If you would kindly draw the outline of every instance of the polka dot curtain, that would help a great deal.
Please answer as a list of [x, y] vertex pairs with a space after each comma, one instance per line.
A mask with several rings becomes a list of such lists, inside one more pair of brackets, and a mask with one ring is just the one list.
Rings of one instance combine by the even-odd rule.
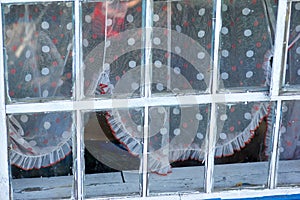
[[[70, 99], [72, 84], [72, 61], [71, 57], [73, 28], [72, 21], [72, 8], [69, 3], [52, 3], [43, 5], [5, 6], [5, 37], [7, 81], [7, 96], [10, 101], [22, 101], [40, 99], [48, 101], [57, 98]], [[143, 93], [142, 65], [143, 61], [142, 30], [142, 4], [140, 2], [131, 6], [123, 2], [108, 5], [104, 3], [83, 3], [82, 9], [82, 36], [84, 68], [84, 90], [87, 97], [105, 98], [118, 97], [140, 97]], [[151, 88], [154, 95], [169, 94], [179, 89], [182, 94], [209, 93], [212, 67], [210, 62], [212, 46], [212, 1], [172, 2], [170, 8], [166, 2], [154, 1], [153, 23], [154, 29], [152, 49], [153, 77]], [[254, 90], [267, 89], [269, 78], [272, 42], [267, 15], [262, 1], [250, 0], [241, 1], [225, 0], [222, 6], [222, 22], [220, 53], [219, 90]], [[157, 173], [165, 174], [171, 171], [170, 162], [190, 158], [204, 160], [210, 105], [200, 105], [198, 106], [170, 106], [149, 108], [150, 130], [149, 148], [150, 170]], [[14, 115], [9, 116], [9, 131], [12, 150], [12, 163], [26, 169], [48, 166], [64, 158], [71, 150], [70, 133], [72, 126], [70, 113], [44, 113], [40, 114]], [[272, 105], [265, 102], [234, 104], [218, 104], [216, 157], [220, 157], [230, 155], [244, 147], [253, 137], [253, 132], [264, 118], [270, 116]], [[129, 152], [137, 156], [141, 156], [142, 142], [143, 112], [139, 109], [130, 109], [125, 112], [118, 110], [106, 111], [106, 118], [115, 136]], [[290, 50], [292, 56], [298, 56], [298, 40]], [[292, 38], [297, 38], [297, 20], [294, 19], [292, 27], [296, 35]], [[170, 27], [172, 31], [159, 32]], [[293, 8], [297, 10], [299, 4], [294, 4]], [[292, 63], [298, 60], [294, 58], [288, 62]], [[193, 43], [199, 44], [195, 49]]]
[[[5, 61], [6, 75], [7, 99], [9, 103], [15, 102], [46, 101], [57, 99], [70, 99], [72, 95], [72, 44], [73, 36], [72, 7], [72, 3], [46, 3], [42, 4], [10, 5], [4, 5], [4, 40], [6, 59]], [[67, 112], [59, 112], [55, 113], [30, 113], [21, 115], [13, 114], [8, 116], [8, 127], [11, 163], [25, 169], [37, 169], [51, 165], [65, 158], [71, 151], [72, 114]]]

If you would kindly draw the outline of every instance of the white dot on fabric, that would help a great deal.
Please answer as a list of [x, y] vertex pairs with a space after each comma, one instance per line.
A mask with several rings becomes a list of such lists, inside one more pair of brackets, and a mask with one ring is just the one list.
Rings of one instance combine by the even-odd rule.
[[154, 62], [155, 67], [160, 68], [162, 65], [161, 61], [157, 60]]
[[177, 135], [175, 136], [180, 135], [180, 129], [178, 128], [174, 130], [174, 135]]
[[201, 140], [205, 137], [204, 136], [202, 133], [197, 133], [197, 138]]
[[92, 19], [90, 15], [86, 15], [85, 17], [85, 21], [88, 23], [91, 23]]
[[253, 57], [254, 53], [254, 51], [253, 50], [249, 50], [246, 52], [246, 56], [249, 58]]
[[41, 73], [43, 75], [48, 75], [50, 71], [47, 67], [43, 67], [45, 68], [42, 68]]
[[159, 15], [158, 14], [154, 14], [153, 17], [153, 21], [155, 22], [159, 21]]
[[163, 114], [167, 113], [166, 112], [166, 109], [163, 107], [158, 107], [158, 113]]
[[201, 17], [202, 16], [205, 14], [205, 8], [201, 8], [201, 10], [200, 8], [198, 13]]
[[49, 93], [48, 90], [44, 90], [42, 93], [42, 97], [45, 97], [43, 98], [48, 97]]
[[204, 59], [205, 57], [205, 53], [203, 52], [199, 52], [197, 55], [198, 58], [200, 59]]
[[42, 52], [46, 53], [50, 52], [50, 47], [46, 45], [44, 46], [42, 46]]
[[130, 23], [131, 23], [135, 20], [134, 19], [133, 15], [129, 14], [126, 16], [126, 20]]
[[66, 139], [70, 137], [71, 137], [71, 132], [67, 131], [64, 131], [62, 135], [63, 138]]
[[284, 148], [282, 147], [279, 148], [280, 153], [283, 153], [284, 152]]
[[131, 46], [135, 44], [135, 39], [133, 38], [129, 38], [127, 42], [128, 42], [128, 45], [132, 45]]
[[70, 23], [72, 22], [68, 23], [66, 27], [68, 31], [69, 30], [72, 30], [72, 23]]
[[9, 28], [6, 32], [7, 37], [10, 38], [13, 36], [13, 31], [10, 29]]
[[64, 82], [62, 79], [59, 79], [57, 84], [58, 86], [62, 86]]
[[177, 46], [175, 48], [175, 52], [178, 54], [182, 53], [181, 52], [181, 48]]
[[49, 29], [49, 23], [47, 21], [43, 21], [41, 24], [42, 29], [46, 29], [44, 30]]
[[45, 124], [43, 125], [46, 130], [50, 129], [51, 125], [51, 123], [47, 121], [43, 123]]
[[196, 117], [196, 119], [200, 121], [203, 120], [203, 116], [199, 113], [197, 113], [195, 117]]
[[176, 28], [176, 31], [180, 33], [182, 29], [181, 26], [177, 25], [176, 24], [175, 30]]
[[250, 29], [246, 29], [244, 32], [244, 36], [248, 37], [252, 35], [252, 31]]
[[295, 29], [297, 31], [295, 32], [300, 32], [300, 25], [297, 25]]
[[106, 26], [111, 26], [113, 24], [113, 20], [111, 19], [107, 19], [106, 22]]
[[203, 73], [198, 73], [196, 77], [198, 80], [203, 80], [204, 78], [204, 77]]
[[103, 70], [106, 71], [110, 69], [110, 64], [109, 63], [105, 63], [103, 66]]
[[300, 54], [300, 48], [299, 46], [296, 50], [296, 53], [299, 54]]
[[136, 67], [136, 62], [132, 60], [133, 61], [129, 61], [129, 67], [132, 68]]
[[226, 121], [228, 118], [226, 114], [224, 114], [220, 116], [220, 120], [222, 121]]
[[163, 127], [165, 128], [161, 128], [160, 131], [160, 133], [163, 135], [167, 134], [168, 131], [167, 128]]
[[298, 10], [300, 10], [300, 3], [296, 3], [295, 5], [295, 9]]
[[160, 38], [156, 37], [153, 39], [153, 43], [156, 45], [160, 45], [161, 43], [161, 42]]
[[26, 123], [28, 120], [28, 116], [26, 115], [21, 115], [20, 120], [24, 123]]
[[135, 82], [131, 84], [132, 91], [133, 90], [137, 90], [139, 88], [139, 84]]
[[32, 77], [32, 75], [31, 74], [27, 74], [25, 77], [25, 81], [27, 82], [31, 81]]
[[111, 41], [109, 40], [107, 40], [105, 44], [106, 49], [107, 48], [111, 45]]
[[225, 12], [228, 10], [228, 6], [225, 4], [223, 4], [222, 7], [222, 11]]
[[281, 134], [282, 133], [286, 133], [286, 127], [284, 126], [283, 125], [280, 129]]
[[242, 11], [242, 14], [246, 16], [247, 15], [252, 11], [248, 8], [244, 8]]
[[220, 139], [224, 140], [227, 139], [227, 135], [224, 133], [220, 133]]
[[198, 32], [198, 37], [201, 38], [203, 38], [205, 35], [205, 31], [201, 30]]
[[180, 74], [181, 72], [180, 68], [179, 67], [175, 67], [174, 70], [175, 75], [176, 74]]
[[27, 58], [30, 58], [31, 54], [31, 51], [29, 50], [27, 50], [25, 54], [26, 59]]
[[226, 35], [227, 33], [228, 35], [228, 28], [226, 27], [222, 27], [221, 30], [222, 34]]
[[223, 80], [227, 80], [229, 78], [229, 74], [225, 72], [224, 71], [221, 75], [221, 77]]
[[140, 125], [137, 126], [137, 131], [140, 132], [142, 131], [142, 126]]
[[176, 6], [179, 11], [183, 10], [182, 9], [182, 8], [181, 4], [177, 3], [177, 6]]
[[227, 50], [222, 50], [221, 53], [223, 57], [228, 57], [229, 55], [229, 51]]
[[37, 145], [37, 142], [35, 140], [31, 140], [29, 143], [29, 145], [33, 147]]
[[164, 87], [163, 88], [163, 84], [159, 83], [156, 84], [156, 88], [158, 91], [162, 91]]
[[246, 78], [251, 78], [253, 76], [253, 72], [252, 71], [248, 71], [246, 74]]
[[84, 47], [88, 47], [89, 43], [87, 39], [83, 39], [83, 45]]
[[244, 114], [244, 118], [248, 120], [250, 120], [252, 118], [251, 113], [247, 112]]
[[282, 112], [287, 112], [288, 111], [288, 107], [285, 105], [283, 105], [282, 108]]
[[180, 112], [181, 111], [177, 108], [174, 108], [173, 110], [173, 114], [178, 115]]
[[300, 69], [297, 70], [297, 75], [300, 76]]

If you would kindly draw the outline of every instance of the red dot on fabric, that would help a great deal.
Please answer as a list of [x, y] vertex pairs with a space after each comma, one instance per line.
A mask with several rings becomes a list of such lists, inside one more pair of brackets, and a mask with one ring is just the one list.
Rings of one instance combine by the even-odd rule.
[[24, 14], [22, 13], [18, 16], [21, 18], [25, 17], [24, 16]]
[[287, 146], [292, 146], [292, 142], [290, 141], [288, 141], [286, 142]]
[[230, 46], [234, 49], [237, 47], [235, 46], [237, 45], [233, 44]]
[[59, 43], [58, 42], [57, 38], [55, 38], [51, 41], [55, 44]]
[[67, 79], [69, 79], [73, 76], [72, 75], [70, 72], [66, 74]]
[[231, 132], [233, 132], [235, 128], [233, 127], [235, 126], [231, 126], [230, 129]]
[[31, 152], [32, 150], [33, 149], [29, 147], [29, 148], [26, 149]]
[[167, 6], [165, 4], [162, 8], [163, 11], [167, 11]]
[[60, 34], [60, 37], [63, 38], [64, 36], [64, 34]]
[[261, 43], [259, 42], [257, 42], [256, 45], [256, 47], [261, 47]]
[[185, 128], [189, 127], [188, 126], [188, 125], [185, 121], [185, 124], [184, 122], [182, 126]]
[[56, 118], [56, 123], [60, 123], [60, 118]]
[[232, 71], [236, 71], [237, 67], [235, 66], [233, 66], [231, 67]]
[[118, 81], [120, 80], [120, 76], [116, 76], [115, 78], [117, 82]]
[[52, 20], [55, 21], [56, 21], [57, 17], [56, 19], [56, 16], [52, 16]]
[[10, 71], [10, 72], [13, 76], [16, 72], [16, 69], [14, 68], [13, 67]]
[[262, 64], [258, 63], [256, 64], [256, 68], [260, 69], [262, 66]]
[[38, 88], [35, 87], [34, 90], [35, 94], [36, 93], [38, 92]]
[[58, 67], [58, 62], [57, 61], [53, 61], [52, 64], [52, 66], [56, 67], [57, 65]]
[[57, 83], [56, 82], [52, 82], [51, 85], [51, 87], [55, 88], [57, 85]]
[[12, 96], [16, 95], [15, 94], [15, 92], [13, 91], [9, 91], [9, 95]]
[[210, 28], [212, 25], [212, 21], [210, 19], [207, 24]]
[[165, 58], [168, 58], [169, 57], [169, 53], [167, 53], [169, 52], [165, 53]]
[[14, 52], [17, 50], [17, 46], [15, 45], [14, 46], [13, 44], [12, 49]]
[[89, 62], [92, 63], [94, 62], [94, 57], [90, 57], [92, 58], [89, 58]]
[[138, 12], [141, 12], [142, 11], [142, 7], [140, 6], [136, 8], [137, 13]]
[[184, 27], [185, 25], [185, 27], [189, 26], [189, 24], [186, 20], [183, 24]]
[[188, 68], [188, 64], [186, 63], [185, 62], [183, 66], [185, 67], [183, 68]]
[[44, 144], [48, 144], [48, 140], [46, 138], [43, 142]]
[[19, 88], [17, 89], [21, 89], [22, 87], [22, 85], [20, 83], [17, 87]]
[[230, 112], [234, 112], [235, 110], [234, 106], [233, 108], [232, 106], [230, 109]]
[[207, 43], [207, 47], [206, 45], [207, 49], [211, 49], [211, 43], [209, 43], [208, 45]]
[[253, 25], [255, 26], [255, 27], [259, 25], [258, 19], [257, 21], [256, 19]]
[[257, 0], [252, 0], [252, 4], [256, 4], [257, 2]]

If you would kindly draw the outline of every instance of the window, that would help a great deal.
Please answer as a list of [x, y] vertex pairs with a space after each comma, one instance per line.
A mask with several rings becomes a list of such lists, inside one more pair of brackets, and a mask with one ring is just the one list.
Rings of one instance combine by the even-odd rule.
[[1, 158], [0, 171], [2, 194], [0, 199], [65, 198], [146, 197], [161, 195], [167, 198], [209, 198], [240, 194], [240, 190], [245, 191], [244, 196], [257, 196], [297, 193], [299, 182], [299, 129], [298, 110], [299, 104], [300, 0], [252, 0], [236, 1], [232, 0], [148, 1], [144, 0], [114, 1], [77, 0], [69, 1], [46, 1], [32, 0], [28, 1], [0, 0], [1, 6], [2, 35], [0, 41], [3, 48], [0, 53], [2, 59], [0, 71], [1, 115]]

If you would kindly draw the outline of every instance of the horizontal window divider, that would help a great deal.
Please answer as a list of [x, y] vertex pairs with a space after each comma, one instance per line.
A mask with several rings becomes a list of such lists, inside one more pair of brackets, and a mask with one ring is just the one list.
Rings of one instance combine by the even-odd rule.
[[[115, 108], [131, 108], [135, 107], [156, 106], [164, 106], [187, 105], [207, 104], [212, 102], [219, 103], [224, 103], [228, 102], [233, 103], [253, 101], [270, 101], [270, 97], [269, 97], [264, 93], [237, 93], [235, 94], [218, 94], [210, 95], [212, 94], [198, 95], [175, 96], [153, 97], [146, 98], [118, 99], [104, 99], [94, 100], [68, 101], [61, 101], [38, 103], [28, 103], [12, 104], [6, 105], [6, 113], [12, 114], [13, 113], [43, 112], [60, 111], [88, 110], [112, 109]], [[293, 97], [283, 96], [289, 99], [293, 99]], [[300, 96], [297, 97], [300, 99]]]

